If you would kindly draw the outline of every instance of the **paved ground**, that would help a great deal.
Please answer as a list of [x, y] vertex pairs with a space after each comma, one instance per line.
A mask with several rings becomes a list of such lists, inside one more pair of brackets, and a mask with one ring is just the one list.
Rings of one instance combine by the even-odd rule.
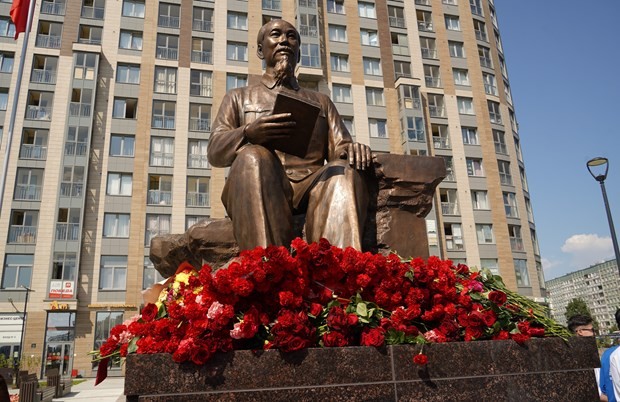
[[[95, 387], [93, 378], [72, 387], [72, 392], [61, 398], [54, 398], [54, 402], [62, 401], [67, 402], [124, 402], [125, 398], [123, 394], [124, 382], [124, 377], [109, 377], [104, 381]], [[11, 393], [16, 393], [18, 390], [10, 390]]]

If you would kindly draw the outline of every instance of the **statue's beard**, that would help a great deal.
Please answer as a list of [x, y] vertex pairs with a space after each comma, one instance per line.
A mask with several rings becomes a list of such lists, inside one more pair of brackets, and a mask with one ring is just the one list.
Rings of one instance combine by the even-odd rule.
[[294, 77], [294, 65], [290, 62], [288, 54], [282, 54], [280, 58], [274, 67], [274, 76], [277, 85], [281, 85], [289, 81]]

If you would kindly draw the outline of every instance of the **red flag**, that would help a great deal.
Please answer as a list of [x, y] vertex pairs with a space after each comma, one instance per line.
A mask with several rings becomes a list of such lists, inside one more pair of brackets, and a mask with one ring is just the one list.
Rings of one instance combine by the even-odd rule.
[[26, 27], [27, 23], [30, 4], [30, 0], [13, 0], [13, 2], [10, 11], [10, 15], [13, 22], [15, 26], [15, 39], [17, 39], [19, 33], [26, 31]]
[[110, 359], [106, 358], [99, 361], [97, 373], [96, 377], [95, 386], [104, 381], [107, 377], [108, 370], [108, 366]]

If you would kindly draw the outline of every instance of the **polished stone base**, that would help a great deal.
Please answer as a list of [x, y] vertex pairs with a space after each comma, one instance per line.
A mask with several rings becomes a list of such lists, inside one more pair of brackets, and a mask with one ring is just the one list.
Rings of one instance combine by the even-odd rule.
[[512, 341], [489, 341], [436, 344], [424, 346], [424, 352], [429, 358], [429, 364], [422, 369], [412, 362], [412, 357], [419, 352], [420, 346], [399, 345], [378, 349], [368, 347], [320, 348], [285, 354], [278, 351], [237, 351], [218, 355], [205, 366], [173, 363], [170, 355], [130, 355], [127, 359], [125, 390], [128, 401], [342, 401], [516, 401], [520, 402], [569, 401], [575, 402], [599, 400], [593, 368], [599, 366], [599, 359], [594, 339], [574, 338], [568, 342], [554, 338], [529, 340], [523, 347]]

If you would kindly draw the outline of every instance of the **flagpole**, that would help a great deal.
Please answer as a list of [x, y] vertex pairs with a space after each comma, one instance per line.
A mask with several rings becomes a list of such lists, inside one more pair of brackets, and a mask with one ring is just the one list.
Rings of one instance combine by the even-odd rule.
[[7, 134], [7, 139], [4, 158], [1, 175], [0, 176], [0, 215], [2, 212], [7, 174], [8, 170], [9, 158], [13, 137], [13, 133], [16, 117], [19, 98], [24, 68], [27, 49], [36, 0], [30, 0], [26, 28], [23, 36], [23, 40], [20, 61], [19, 61], [15, 92], [13, 99], [11, 112]]

